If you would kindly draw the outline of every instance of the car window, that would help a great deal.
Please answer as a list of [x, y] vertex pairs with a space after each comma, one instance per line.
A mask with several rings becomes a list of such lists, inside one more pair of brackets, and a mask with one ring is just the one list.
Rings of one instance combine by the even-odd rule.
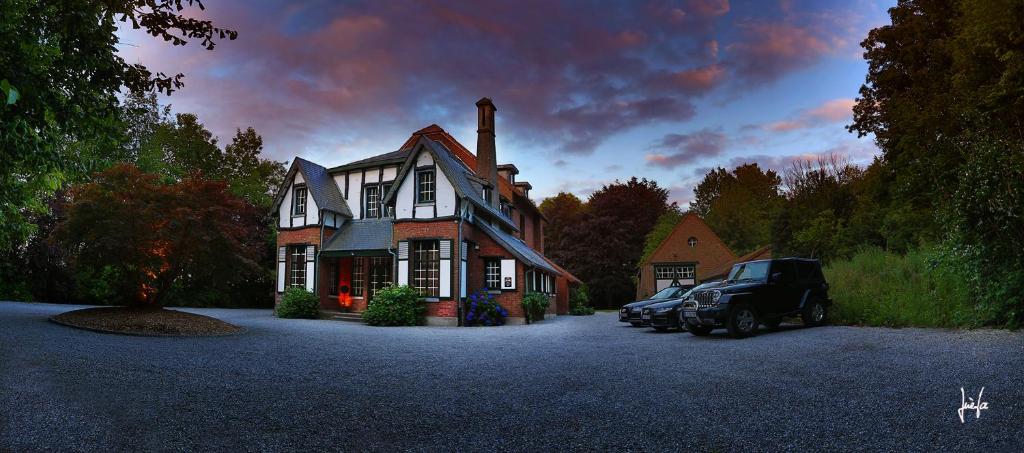
[[729, 275], [728, 280], [732, 281], [747, 280], [765, 280], [769, 269], [770, 263], [765, 261], [766, 262], [751, 262], [738, 264], [734, 266]]
[[818, 281], [822, 279], [820, 267], [817, 262], [809, 261], [803, 261], [798, 263], [799, 278], [803, 281]]
[[772, 271], [773, 275], [776, 273], [781, 273], [780, 282], [789, 283], [795, 282], [797, 278], [796, 264], [791, 261], [779, 261], [772, 264]]
[[678, 287], [668, 287], [670, 288], [665, 288], [653, 295], [650, 299], [665, 299], [669, 298], [676, 297], [675, 295], [682, 289]]

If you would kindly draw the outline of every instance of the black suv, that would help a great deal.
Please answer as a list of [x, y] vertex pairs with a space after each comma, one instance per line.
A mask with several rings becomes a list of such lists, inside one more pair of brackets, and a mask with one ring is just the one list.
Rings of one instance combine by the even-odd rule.
[[652, 327], [659, 331], [666, 331], [671, 328], [678, 328], [681, 330], [685, 330], [678, 314], [684, 302], [690, 299], [694, 293], [721, 285], [722, 284], [718, 281], [704, 283], [694, 287], [677, 298], [645, 306], [641, 310], [641, 317], [642, 325]]
[[752, 261], [734, 265], [722, 286], [697, 292], [685, 302], [679, 316], [691, 333], [700, 336], [706, 335], [716, 328], [726, 328], [731, 336], [738, 338], [753, 335], [760, 323], [771, 329], [777, 328], [783, 317], [800, 316], [806, 326], [814, 326], [823, 324], [831, 301], [828, 296], [828, 285], [825, 280], [818, 260], [791, 258], [778, 259]]
[[680, 297], [693, 286], [677, 286], [662, 289], [648, 299], [633, 302], [624, 305], [619, 312], [619, 321], [629, 323], [635, 327], [642, 326], [641, 313], [642, 308], [652, 304], [662, 302]]

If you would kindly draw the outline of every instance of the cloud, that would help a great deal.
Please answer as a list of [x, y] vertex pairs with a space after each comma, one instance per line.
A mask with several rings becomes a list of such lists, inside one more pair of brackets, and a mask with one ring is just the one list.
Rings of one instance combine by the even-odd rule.
[[703, 129], [690, 134], [668, 134], [662, 137], [658, 142], [651, 146], [652, 149], [667, 151], [645, 155], [648, 165], [666, 168], [673, 168], [696, 161], [697, 159], [713, 157], [721, 153], [725, 146], [726, 138], [721, 132], [710, 129]]
[[[450, 130], [475, 122], [475, 100], [489, 95], [499, 108], [498, 131], [507, 141], [580, 155], [591, 153], [610, 137], [643, 126], [660, 123], [684, 123], [695, 117], [697, 100], [733, 83], [738, 92], [812, 63], [832, 47], [828, 37], [792, 18], [778, 24], [762, 17], [737, 17], [726, 0], [652, 1], [642, 6], [620, 2], [587, 9], [571, 2], [534, 0], [479, 3], [451, 0], [406, 3], [399, 8], [386, 2], [267, 1], [224, 0], [207, 6], [203, 14], [219, 26], [239, 30], [238, 40], [221, 42], [212, 53], [192, 45], [176, 48], [137, 32], [123, 32], [119, 35], [135, 47], [119, 46], [125, 59], [168, 73], [184, 72], [186, 87], [167, 100], [179, 111], [195, 112], [222, 139], [239, 127], [254, 126], [264, 137], [269, 155], [280, 159], [307, 152], [324, 152], [339, 142], [372, 142], [375, 149], [352, 149], [323, 164], [336, 164], [370, 152], [389, 151], [403, 142], [408, 133], [434, 122]], [[738, 27], [739, 39], [730, 34]]]
[[799, 113], [796, 117], [786, 120], [776, 122], [765, 125], [765, 129], [776, 132], [786, 132], [801, 129], [819, 126], [825, 124], [848, 121], [852, 118], [852, 109], [855, 103], [854, 99], [843, 98], [830, 100], [817, 107]]
[[811, 26], [785, 22], [771, 22], [760, 20], [751, 20], [738, 23], [739, 39], [725, 47], [732, 68], [739, 80], [748, 85], [757, 85], [777, 80], [787, 73], [809, 66], [823, 56], [833, 50], [833, 40], [825, 33], [815, 31]]

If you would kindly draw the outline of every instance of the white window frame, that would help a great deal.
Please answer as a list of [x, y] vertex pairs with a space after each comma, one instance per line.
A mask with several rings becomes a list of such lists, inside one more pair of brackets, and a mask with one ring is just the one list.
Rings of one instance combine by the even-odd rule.
[[[420, 170], [416, 172], [416, 181], [417, 185], [416, 200], [417, 204], [430, 204], [435, 202], [436, 198], [436, 172], [432, 169], [427, 170]], [[430, 178], [423, 178], [428, 176]]]
[[306, 210], [308, 191], [305, 186], [296, 186], [293, 191], [293, 197], [292, 216], [303, 216], [306, 214]]
[[488, 290], [501, 290], [502, 281], [501, 274], [501, 263], [500, 259], [493, 258], [485, 259], [484, 267], [485, 281], [485, 285]]
[[364, 218], [379, 218], [381, 213], [380, 204], [381, 198], [381, 189], [379, 185], [369, 185], [364, 187], [364, 202], [365, 206], [364, 213]]

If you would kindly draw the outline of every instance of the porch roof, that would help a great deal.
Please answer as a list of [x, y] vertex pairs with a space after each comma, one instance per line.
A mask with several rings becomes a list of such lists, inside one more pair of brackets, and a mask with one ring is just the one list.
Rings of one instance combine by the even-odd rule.
[[385, 255], [392, 246], [392, 219], [386, 218], [384, 219], [362, 219], [354, 220], [344, 223], [327, 241], [323, 247], [321, 256], [362, 256]]
[[518, 238], [503, 231], [499, 228], [493, 226], [484, 221], [475, 221], [474, 224], [497, 242], [522, 261], [529, 265], [557, 275], [562, 274], [558, 270], [554, 268], [544, 256], [531, 248], [524, 242]]

